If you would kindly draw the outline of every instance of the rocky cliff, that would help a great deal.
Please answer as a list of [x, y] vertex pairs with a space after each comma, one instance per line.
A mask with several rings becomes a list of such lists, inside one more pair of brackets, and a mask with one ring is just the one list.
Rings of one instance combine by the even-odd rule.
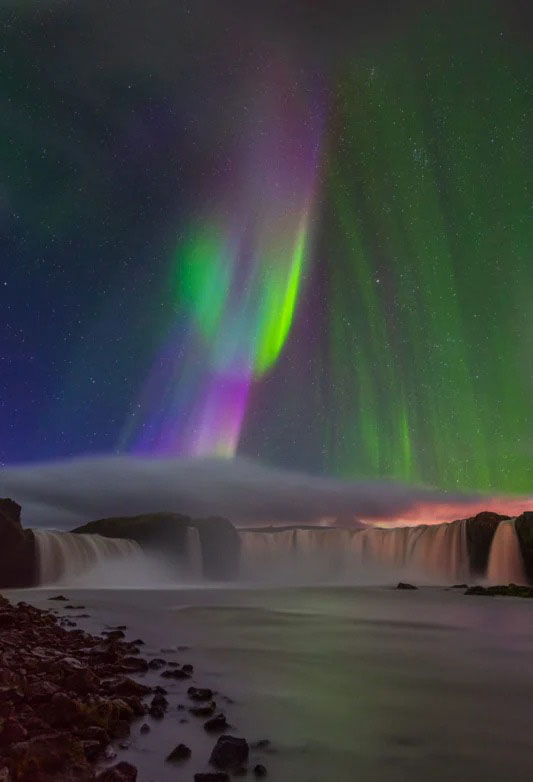
[[0, 588], [33, 586], [37, 580], [37, 571], [36, 552], [34, 536], [31, 530], [23, 530], [21, 523], [21, 506], [9, 498], [0, 498]]

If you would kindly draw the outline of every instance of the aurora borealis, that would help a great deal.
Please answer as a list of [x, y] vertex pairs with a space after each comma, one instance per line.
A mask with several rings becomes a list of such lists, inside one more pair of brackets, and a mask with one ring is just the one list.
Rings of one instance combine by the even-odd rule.
[[[232, 169], [221, 186], [222, 193], [211, 193], [213, 213], [201, 218], [175, 250], [170, 284], [176, 289], [176, 317], [185, 316], [186, 324], [178, 336], [172, 336], [156, 366], [131, 427], [149, 415], [148, 437], [141, 437], [142, 446], [162, 452], [198, 456], [234, 456], [237, 452], [251, 384], [270, 370], [279, 357], [291, 327], [308, 253], [309, 231], [318, 161], [319, 121], [290, 86], [290, 69], [284, 64], [274, 63], [255, 88], [250, 107], [252, 133], [243, 130], [236, 174]], [[256, 126], [264, 128], [258, 138], [253, 134]], [[155, 407], [156, 421], [150, 420]]]
[[393, 478], [413, 484], [496, 494], [533, 492], [533, 320], [529, 311], [533, 290], [533, 224], [531, 183], [532, 51], [523, 30], [531, 15], [522, 2], [413, 3], [382, 17], [363, 2], [359, 12], [324, 15], [314, 3], [296, 3], [291, 16], [281, 2], [254, 14], [236, 2], [233, 11], [201, 2], [194, 11], [158, 0], [149, 19], [142, 3], [110, 4], [81, 2], [75, 11], [59, 3], [10, 3], [2, 12], [9, 66], [3, 76], [1, 225], [4, 235], [0, 295], [4, 324], [1, 341], [0, 462], [9, 463], [93, 453], [189, 456], [255, 456], [273, 465], [346, 478]]

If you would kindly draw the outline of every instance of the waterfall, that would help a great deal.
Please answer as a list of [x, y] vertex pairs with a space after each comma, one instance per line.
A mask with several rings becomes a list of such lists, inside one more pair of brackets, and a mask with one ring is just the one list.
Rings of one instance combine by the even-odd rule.
[[186, 530], [186, 565], [187, 575], [195, 580], [199, 580], [203, 578], [203, 560], [202, 547], [199, 533], [197, 528], [188, 526]]
[[315, 581], [377, 583], [397, 578], [412, 578], [429, 583], [451, 584], [466, 579], [469, 573], [465, 519], [449, 523], [385, 529], [375, 527], [359, 530], [326, 527], [274, 530], [241, 530], [241, 574], [244, 579], [299, 582]]
[[83, 534], [55, 531], [34, 530], [35, 539], [37, 544], [39, 576], [40, 585], [71, 584], [79, 580], [79, 576], [101, 567], [109, 572], [114, 571], [118, 562], [128, 561], [132, 565], [131, 560], [138, 561], [144, 557], [139, 544], [129, 540], [109, 538], [96, 534]]
[[498, 525], [490, 549], [487, 573], [487, 581], [493, 585], [499, 585], [512, 583], [519, 584], [527, 584], [528, 580], [526, 575], [518, 538], [515, 526], [515, 518], [501, 521]]

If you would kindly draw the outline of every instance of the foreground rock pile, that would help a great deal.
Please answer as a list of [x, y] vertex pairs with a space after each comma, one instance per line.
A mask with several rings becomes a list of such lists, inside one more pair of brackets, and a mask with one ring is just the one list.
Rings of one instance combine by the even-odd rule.
[[125, 675], [139, 667], [138, 649], [135, 644], [125, 642], [120, 631], [110, 634], [103, 640], [79, 629], [65, 630], [52, 614], [23, 603], [13, 606], [0, 595], [0, 782], [134, 782], [137, 777], [136, 769], [128, 763], [122, 762], [99, 773], [95, 772], [95, 764], [106, 757], [111, 742], [129, 735], [131, 722], [147, 710], [141, 698], [151, 692], [149, 688]]
[[486, 587], [479, 585], [472, 586], [467, 589], [465, 593], [467, 595], [494, 596], [505, 596], [514, 597], [533, 598], [533, 586], [510, 584], [508, 585], [499, 585]]
[[[67, 604], [69, 599], [61, 595], [49, 598], [70, 612], [57, 619], [53, 611], [41, 610], [23, 602], [13, 605], [0, 594], [0, 782], [137, 782], [137, 769], [125, 761], [102, 769], [117, 756], [112, 744], [126, 749], [132, 721], [147, 715], [156, 722], [165, 718], [170, 708], [166, 689], [158, 684], [151, 688], [130, 676], [154, 672], [174, 686], [179, 683], [183, 688], [181, 695], [188, 703], [179, 703], [176, 711], [191, 714], [208, 734], [224, 734], [230, 727], [223, 712], [218, 711], [214, 691], [206, 687], [189, 686], [194, 666], [154, 657], [145, 660], [139, 653], [143, 640], [125, 641], [125, 625], [105, 630], [100, 638], [77, 628], [70, 617], [83, 616], [70, 613], [85, 607]], [[208, 760], [213, 771], [193, 774], [195, 782], [228, 782], [230, 774], [245, 774], [249, 769], [258, 779], [268, 773], [262, 764], [248, 766], [249, 747], [246, 740], [229, 735], [219, 735]], [[181, 765], [191, 759], [192, 751], [181, 742], [165, 757], [168, 763]], [[260, 753], [268, 748], [269, 742], [263, 739], [251, 747]], [[139, 735], [150, 732], [150, 725], [140, 719]], [[189, 721], [183, 716], [180, 723]]]

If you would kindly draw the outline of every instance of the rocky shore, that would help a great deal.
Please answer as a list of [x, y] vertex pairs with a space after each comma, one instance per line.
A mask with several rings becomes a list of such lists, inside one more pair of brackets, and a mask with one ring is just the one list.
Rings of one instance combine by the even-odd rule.
[[[15, 606], [0, 595], [0, 782], [136, 782], [138, 769], [127, 761], [116, 762], [121, 748], [126, 748], [133, 723], [137, 722], [140, 734], [155, 729], [142, 719], [149, 713], [152, 722], [164, 719], [170, 704], [163, 683], [178, 679], [184, 686], [183, 696], [188, 703], [177, 706], [199, 719], [199, 728], [210, 734], [224, 733], [229, 728], [224, 713], [218, 711], [213, 690], [188, 685], [193, 673], [193, 665], [167, 661], [162, 658], [145, 659], [140, 654], [142, 639], [127, 642], [123, 626], [104, 631], [101, 638], [76, 627], [72, 617], [55, 617], [55, 609], [41, 610], [21, 601]], [[196, 782], [229, 781], [228, 772], [245, 773], [249, 750], [246, 739], [228, 735], [214, 736], [210, 762], [213, 772], [189, 774]], [[184, 744], [177, 744], [165, 760], [181, 765], [190, 761], [192, 751]], [[150, 671], [161, 677], [161, 685], [148, 686], [137, 679]], [[266, 768], [259, 763], [252, 769], [257, 778], [266, 775]], [[67, 598], [57, 594], [54, 605], [65, 605]]]

